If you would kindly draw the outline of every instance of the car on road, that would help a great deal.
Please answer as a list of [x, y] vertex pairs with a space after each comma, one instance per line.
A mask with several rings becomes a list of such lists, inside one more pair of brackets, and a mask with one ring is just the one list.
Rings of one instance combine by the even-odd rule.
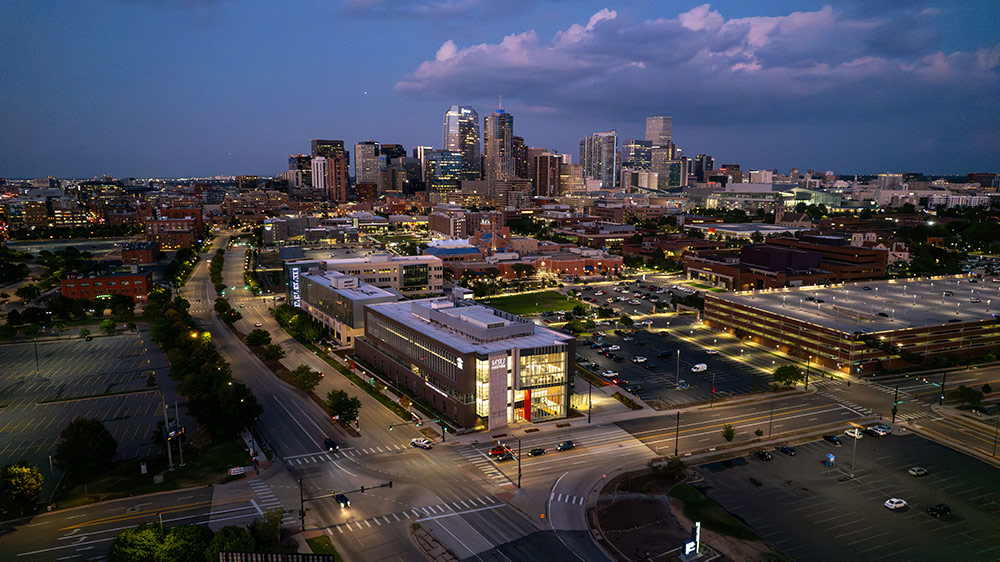
[[650, 363], [649, 364], [648, 362], [643, 364], [643, 368], [644, 368], [651, 371], [656, 369], [657, 368], [656, 364]]
[[891, 510], [896, 510], [904, 508], [907, 506], [907, 502], [905, 500], [898, 498], [891, 498], [886, 500], [883, 505], [887, 508]]
[[839, 446], [842, 444], [841, 441], [838, 436], [830, 434], [826, 434], [828, 435], [823, 435], [823, 439], [835, 445]]
[[334, 497], [341, 508], [347, 508], [351, 506], [351, 502], [345, 494], [338, 494]]
[[951, 514], [951, 508], [947, 504], [939, 503], [940, 504], [935, 504], [927, 508], [927, 513], [933, 517], [937, 518]]
[[695, 365], [691, 368], [692, 373], [693, 372], [702, 372], [707, 371], [707, 365], [703, 363], [700, 363]]
[[488, 451], [488, 455], [492, 457], [497, 457], [506, 453], [506, 448], [501, 445], [497, 445]]
[[622, 339], [627, 342], [632, 341], [635, 339], [634, 337], [630, 336], [624, 336]]
[[869, 286], [863, 286], [862, 289], [866, 291], [870, 291], [873, 289]]
[[512, 454], [508, 452], [503, 453], [495, 456], [494, 459], [497, 462], [502, 462], [510, 460], [514, 458]]
[[255, 327], [261, 327], [262, 325], [263, 324], [259, 321], [258, 321], [256, 322], [255, 323]]
[[886, 435], [892, 433], [892, 429], [890, 426], [883, 424], [876, 424], [868, 428], [877, 431], [881, 435]]
[[330, 452], [335, 452], [339, 450], [339, 444], [335, 442], [331, 437], [325, 437], [323, 443], [323, 445], [326, 450]]
[[637, 356], [632, 359], [633, 363], [637, 364], [641, 364], [646, 362], [648, 358], [641, 356]]
[[928, 473], [927, 469], [918, 466], [916, 467], [912, 467], [907, 470], [908, 474], [915, 477], [922, 477], [927, 475]]
[[711, 355], [718, 355], [721, 353], [716, 349], [708, 349], [707, 351], [706, 349], [706, 354]]
[[766, 461], [770, 461], [774, 458], [769, 451], [763, 450], [758, 450], [753, 455], [762, 460]]
[[845, 430], [844, 434], [850, 437], [857, 439], [860, 439], [864, 436], [861, 430], [857, 428], [850, 428], [852, 429]]
[[527, 454], [529, 457], [533, 457], [538, 456], [545, 454], [546, 450], [546, 449], [540, 447], [536, 447], [529, 450]]
[[623, 390], [630, 393], [634, 395], [638, 395], [638, 393], [642, 391], [642, 386], [638, 384], [628, 384], [623, 387]]
[[575, 447], [575, 443], [571, 440], [567, 440], [559, 443], [556, 447], [556, 451], [564, 451], [572, 449]]
[[612, 384], [622, 387], [629, 384], [629, 381], [623, 378], [619, 377], [613, 377], [608, 381]]
[[600, 376], [604, 378], [610, 379], [611, 378], [617, 377], [619, 373], [611, 370], [605, 370], [604, 372], [600, 373]]
[[776, 449], [782, 453], [789, 456], [793, 456], [797, 455], [797, 451], [793, 448], [788, 446], [780, 446]]
[[429, 439], [425, 438], [415, 438], [410, 441], [411, 446], [417, 448], [421, 448], [427, 450], [431, 449], [433, 447], [433, 443]]
[[992, 415], [993, 411], [990, 407], [984, 406], [976, 406], [971, 409], [977, 416], [984, 415]]

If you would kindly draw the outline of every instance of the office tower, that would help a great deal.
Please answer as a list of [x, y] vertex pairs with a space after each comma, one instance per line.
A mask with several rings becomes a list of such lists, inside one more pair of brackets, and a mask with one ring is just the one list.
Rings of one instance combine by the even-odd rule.
[[672, 140], [672, 117], [665, 116], [646, 117], [645, 140], [652, 142], [653, 146], [664, 146]]
[[433, 150], [433, 148], [429, 146], [424, 146], [420, 145], [413, 148], [413, 157], [419, 160], [421, 169], [421, 181], [427, 183], [427, 163], [426, 154]]
[[345, 150], [344, 140], [329, 140], [313, 139], [311, 142], [312, 158], [321, 157], [327, 159], [324, 165], [325, 173], [325, 178], [322, 186], [314, 185], [318, 192], [318, 196], [323, 199], [339, 202], [347, 202], [349, 167], [349, 151]]
[[256, 190], [258, 186], [259, 176], [241, 175], [236, 177], [236, 180], [238, 191], [242, 192]]
[[379, 148], [379, 154], [385, 156], [386, 161], [386, 165], [390, 165], [393, 158], [402, 158], [406, 157], [406, 150], [401, 144], [382, 144]]
[[514, 177], [513, 138], [513, 116], [501, 109], [498, 110], [484, 119], [483, 141], [484, 145], [484, 178], [506, 180]]
[[322, 156], [329, 159], [331, 157], [336, 154], [345, 155], [349, 153], [345, 149], [345, 145], [343, 140], [329, 140], [313, 139], [311, 142], [311, 153], [312, 157]]
[[425, 154], [428, 162], [427, 182], [428, 194], [431, 203], [437, 203], [446, 202], [448, 194], [459, 190], [461, 186], [464, 160], [462, 152], [452, 151], [432, 151]]
[[533, 186], [533, 195], [546, 197], [563, 194], [560, 191], [560, 181], [562, 174], [562, 164], [563, 160], [561, 155], [546, 152], [535, 157], [533, 165], [534, 175], [532, 178]]
[[705, 182], [710, 172], [714, 171], [715, 167], [715, 160], [713, 157], [703, 154], [699, 154], [694, 160], [694, 175], [698, 182]]
[[536, 147], [529, 147], [525, 149], [527, 161], [527, 178], [534, 178], [535, 170], [534, 172], [535, 158], [550, 151], [546, 148]]
[[327, 189], [327, 159], [322, 156], [318, 156], [311, 159], [312, 185], [317, 194], [323, 197], [326, 195]]
[[619, 178], [619, 166], [617, 148], [617, 133], [615, 130], [595, 133], [580, 141], [580, 163], [583, 167], [584, 178], [599, 179], [602, 183], [602, 187], [617, 187]]
[[622, 167], [635, 170], [650, 170], [652, 163], [652, 142], [647, 140], [640, 140], [636, 139], [624, 141], [622, 147]]
[[514, 177], [526, 179], [530, 177], [529, 173], [528, 150], [523, 138], [519, 136], [513, 136], [512, 141], [512, 155], [514, 162]]
[[355, 145], [355, 183], [378, 183], [380, 163], [378, 158], [379, 154], [379, 143], [372, 140], [368, 140]]
[[295, 183], [297, 187], [307, 187], [312, 185], [311, 172], [311, 157], [308, 155], [289, 155], [289, 171], [295, 172], [295, 181], [289, 183]]
[[482, 162], [480, 144], [480, 133], [479, 116], [473, 107], [454, 105], [445, 113], [443, 131], [443, 150], [447, 151], [458, 152], [462, 154], [462, 179], [475, 180], [481, 178]]

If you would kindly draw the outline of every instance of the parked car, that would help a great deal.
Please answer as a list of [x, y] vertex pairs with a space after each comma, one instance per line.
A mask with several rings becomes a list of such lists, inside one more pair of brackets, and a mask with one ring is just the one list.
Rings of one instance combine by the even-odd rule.
[[716, 349], [709, 349], [705, 352], [709, 355], [718, 355], [721, 353]]
[[657, 357], [660, 358], [667, 358], [672, 356], [672, 352], [668, 350], [658, 352]]
[[891, 426], [884, 424], [876, 424], [870, 427], [879, 431], [884, 435], [892, 433], [892, 429]]
[[567, 440], [559, 443], [556, 447], [556, 451], [564, 451], [572, 449], [575, 447], [575, 443], [571, 440]]
[[624, 336], [622, 339], [627, 342], [633, 341], [635, 338], [631, 336]]
[[753, 455], [762, 460], [766, 461], [770, 461], [774, 458], [769, 451], [763, 450], [758, 450]]
[[622, 348], [618, 345], [610, 345], [612, 346], [608, 347], [608, 351], [618, 351]]
[[798, 453], [794, 448], [787, 446], [780, 446], [776, 449], [780, 452], [789, 456], [794, 456]]
[[604, 372], [600, 373], [600, 376], [604, 378], [610, 379], [611, 378], [617, 377], [619, 373], [611, 370], [605, 370]]
[[648, 358], [641, 356], [637, 356], [632, 359], [633, 363], [637, 364], [641, 364], [646, 362]]
[[927, 475], [928, 473], [927, 469], [917, 466], [919, 467], [912, 467], [907, 470], [908, 474], [915, 477], [922, 477]]
[[331, 437], [325, 437], [323, 443], [324, 448], [329, 452], [335, 452], [339, 450], [339, 444], [335, 442]]
[[533, 448], [528, 451], [527, 455], [531, 457], [538, 456], [545, 454], [546, 450], [544, 448], [536, 447], [537, 448]]
[[838, 436], [829, 434], [827, 435], [823, 435], [823, 439], [835, 445], [840, 446], [842, 445], [841, 441]]
[[338, 494], [334, 497], [341, 508], [347, 508], [351, 506], [351, 502], [350, 501], [345, 494]]
[[927, 513], [933, 517], [937, 518], [951, 514], [951, 508], [947, 504], [939, 503], [940, 504], [935, 504], [927, 508]]
[[875, 429], [870, 427], [868, 427], [863, 430], [863, 433], [872, 437], [878, 437], [884, 434]]
[[904, 508], [907, 506], [907, 502], [905, 500], [898, 498], [890, 498], [883, 503], [885, 507], [891, 510], [896, 510]]
[[433, 443], [429, 439], [425, 438], [415, 438], [410, 441], [411, 447], [421, 448], [427, 450], [431, 449], [433, 447]]
[[707, 365], [703, 363], [700, 363], [695, 365], [691, 368], [692, 373], [693, 372], [702, 372], [707, 371]]
[[844, 434], [850, 437], [857, 439], [860, 439], [864, 436], [861, 430], [857, 428], [850, 428], [852, 429], [845, 430]]
[[650, 363], [649, 364], [648, 362], [643, 364], [643, 368], [644, 368], [651, 371], [656, 369], [657, 368], [656, 364]]

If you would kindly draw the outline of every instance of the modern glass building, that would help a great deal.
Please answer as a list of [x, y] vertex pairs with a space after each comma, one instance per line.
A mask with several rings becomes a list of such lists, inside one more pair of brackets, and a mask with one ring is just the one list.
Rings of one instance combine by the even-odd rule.
[[390, 382], [424, 399], [452, 423], [465, 428], [484, 426], [492, 430], [520, 422], [536, 422], [567, 417], [570, 402], [569, 385], [574, 372], [575, 338], [537, 325], [523, 318], [477, 304], [460, 290], [452, 297], [370, 305], [365, 308], [365, 336], [356, 340], [356, 354], [373, 366]]
[[481, 175], [480, 127], [478, 114], [473, 107], [453, 105], [444, 115], [443, 139], [442, 145], [445, 151], [461, 153], [461, 180], [479, 180]]

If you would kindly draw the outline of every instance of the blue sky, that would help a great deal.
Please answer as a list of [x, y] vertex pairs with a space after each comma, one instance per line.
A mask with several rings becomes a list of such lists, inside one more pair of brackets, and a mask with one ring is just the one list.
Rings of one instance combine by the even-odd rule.
[[645, 115], [673, 115], [674, 140], [690, 157], [703, 152], [745, 168], [833, 170], [838, 173], [912, 171], [942, 174], [997, 170], [1000, 147], [1000, 4], [994, 0], [961, 1], [715, 2], [640, 1], [613, 3], [582, 0], [377, 0], [265, 2], [225, 0], [7, 0], [0, 5], [0, 136], [0, 177], [178, 176], [281, 173], [290, 153], [308, 152], [311, 138], [440, 146], [442, 115], [450, 104], [473, 104], [482, 116], [493, 110], [499, 93], [526, 143], [576, 155], [578, 140], [591, 132], [616, 129], [622, 139], [642, 136]]

